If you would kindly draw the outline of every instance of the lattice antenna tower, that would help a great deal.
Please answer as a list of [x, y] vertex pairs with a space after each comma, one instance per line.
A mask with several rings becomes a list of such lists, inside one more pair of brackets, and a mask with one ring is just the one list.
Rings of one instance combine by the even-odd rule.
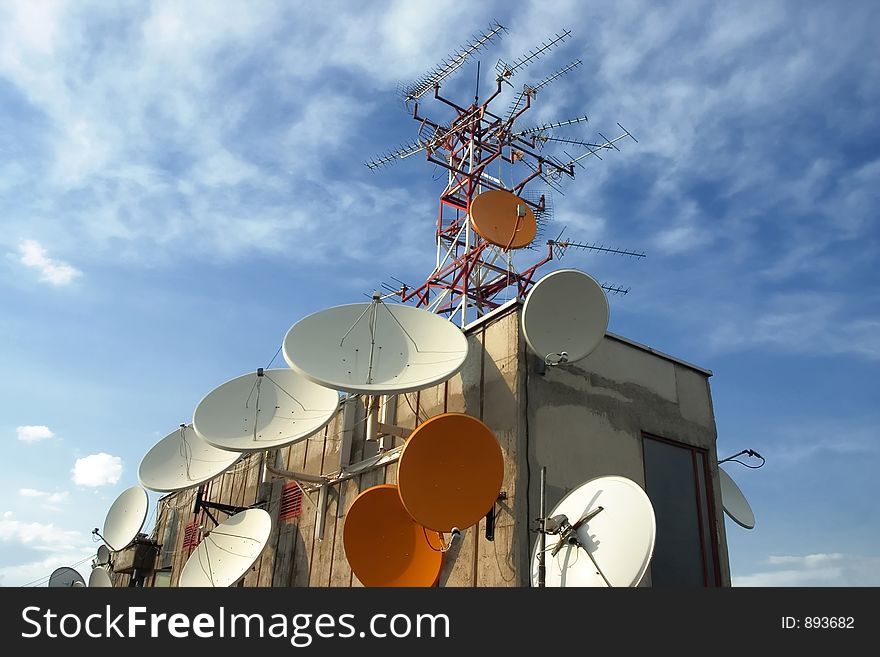
[[[540, 223], [548, 217], [552, 208], [548, 191], [537, 195], [532, 187], [538, 180], [561, 194], [563, 179], [574, 178], [582, 159], [618, 149], [617, 142], [632, 135], [621, 126], [622, 134], [610, 139], [599, 133], [599, 139], [590, 140], [566, 138], [555, 131], [588, 122], [586, 115], [519, 129], [521, 118], [531, 107], [539, 91], [581, 65], [577, 59], [534, 84], [525, 84], [503, 115], [492, 110], [509, 80], [572, 36], [569, 30], [563, 30], [509, 63], [499, 59], [496, 68], [495, 89], [481, 102], [477, 92], [472, 103], [460, 104], [440, 94], [441, 83], [461, 68], [472, 55], [505, 34], [506, 28], [496, 22], [486, 31], [475, 36], [430, 71], [412, 83], [401, 87], [404, 99], [412, 106], [412, 118], [419, 123], [417, 138], [365, 162], [366, 167], [374, 170], [420, 153], [447, 172], [447, 183], [439, 198], [439, 211], [435, 225], [436, 257], [433, 269], [422, 285], [411, 286], [395, 278], [398, 287], [383, 283], [383, 288], [404, 301], [446, 316], [462, 327], [501, 305], [502, 292], [524, 298], [538, 269], [551, 260], [562, 256], [568, 248], [642, 258], [643, 253], [560, 239], [547, 241], [545, 255], [520, 272], [514, 264], [511, 249], [487, 241], [476, 230], [470, 213], [473, 200], [485, 191], [503, 190], [517, 196]], [[429, 91], [433, 91], [433, 99], [454, 112], [453, 120], [442, 123], [420, 112], [420, 103]], [[581, 153], [552, 156], [545, 149], [560, 144], [585, 150]], [[490, 166], [507, 167], [513, 179], [505, 181], [490, 172]], [[606, 292], [625, 294], [629, 289], [606, 283]]]

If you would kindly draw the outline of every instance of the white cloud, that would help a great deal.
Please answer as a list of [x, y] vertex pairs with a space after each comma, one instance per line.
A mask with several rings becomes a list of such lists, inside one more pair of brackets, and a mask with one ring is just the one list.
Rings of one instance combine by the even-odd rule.
[[123, 466], [121, 458], [102, 452], [97, 454], [90, 455], [76, 460], [72, 473], [73, 482], [78, 485], [93, 487], [116, 484], [121, 477]]
[[802, 556], [780, 555], [782, 556], [772, 555], [767, 559], [767, 563], [771, 565], [794, 565], [804, 567], [814, 568], [836, 563], [840, 562], [846, 557], [841, 553], [818, 553]]
[[63, 550], [70, 545], [83, 544], [89, 542], [81, 532], [66, 530], [57, 527], [52, 523], [24, 522], [11, 518], [6, 518], [4, 513], [4, 519], [0, 521], [0, 542], [17, 542], [41, 550], [50, 552]]
[[33, 522], [27, 523], [13, 519], [10, 513], [6, 512], [0, 522], [0, 543], [8, 554], [20, 553], [22, 559], [17, 564], [14, 559], [7, 559], [8, 565], [0, 566], [0, 575], [4, 586], [45, 585], [51, 572], [61, 566], [80, 566], [88, 561], [95, 553], [96, 547], [90, 536], [81, 532], [62, 529], [52, 524]]
[[[864, 310], [850, 308], [844, 295], [832, 292], [804, 291], [770, 295], [761, 299], [739, 298], [729, 312], [715, 312], [712, 316], [714, 325], [708, 337], [709, 345], [718, 352], [736, 351], [761, 346], [767, 346], [790, 353], [816, 353], [853, 354], [873, 360], [880, 360], [880, 318], [857, 315]], [[718, 303], [725, 304], [728, 300], [720, 299]]]
[[[739, 587], [794, 587], [827, 586], [839, 587], [856, 586], [880, 586], [880, 557], [843, 554], [839, 553], [818, 553], [806, 555], [786, 555], [770, 556], [765, 562], [770, 569], [750, 574], [732, 577], [732, 585]], [[784, 568], [772, 568], [780, 565]]]
[[25, 425], [16, 428], [18, 440], [29, 443], [36, 442], [50, 438], [54, 436], [54, 434], [46, 425]]
[[62, 286], [68, 284], [83, 273], [70, 265], [62, 261], [49, 258], [44, 247], [35, 240], [22, 240], [18, 247], [21, 264], [39, 271], [42, 280], [56, 286]]
[[871, 417], [859, 420], [846, 420], [839, 418], [828, 418], [807, 423], [787, 423], [767, 436], [767, 447], [760, 450], [769, 459], [783, 467], [801, 470], [805, 465], [805, 461], [812, 459], [823, 459], [831, 455], [844, 456], [849, 459], [874, 459], [880, 452], [880, 445], [876, 423], [876, 418]]
[[22, 488], [18, 490], [21, 497], [36, 498], [41, 499], [50, 505], [54, 505], [66, 502], [69, 497], [69, 492], [65, 491], [52, 493], [35, 489], [27, 488]]

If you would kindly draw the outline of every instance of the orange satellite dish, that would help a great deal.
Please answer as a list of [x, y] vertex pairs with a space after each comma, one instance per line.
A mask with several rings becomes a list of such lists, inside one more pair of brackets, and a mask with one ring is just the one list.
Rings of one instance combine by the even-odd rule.
[[397, 486], [384, 484], [369, 488], [358, 495], [349, 510], [343, 527], [343, 544], [346, 556], [353, 572], [365, 587], [429, 587], [437, 583], [442, 565], [442, 537], [438, 534], [427, 530], [412, 519], [402, 505]]
[[506, 249], [513, 249], [526, 247], [534, 240], [537, 232], [537, 224], [533, 211], [523, 199], [506, 190], [492, 190], [481, 193], [473, 199], [470, 209], [471, 222], [475, 231], [488, 242]]
[[504, 464], [501, 448], [492, 431], [478, 419], [460, 413], [446, 413], [431, 418], [417, 427], [407, 440], [398, 462], [398, 487], [403, 505], [411, 517], [420, 524], [439, 532], [449, 532], [455, 527], [463, 530], [475, 524], [490, 511], [497, 500], [502, 485]]

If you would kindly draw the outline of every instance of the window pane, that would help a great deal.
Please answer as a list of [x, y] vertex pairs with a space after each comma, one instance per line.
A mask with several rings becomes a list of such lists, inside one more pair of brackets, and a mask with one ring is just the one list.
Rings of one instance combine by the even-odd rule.
[[158, 567], [160, 569], [171, 568], [176, 546], [176, 539], [178, 524], [178, 514], [177, 509], [169, 508], [165, 523], [165, 534], [163, 538]]
[[644, 450], [646, 481], [646, 490], [654, 508], [657, 527], [656, 543], [651, 564], [651, 579], [653, 587], [704, 587], [704, 572], [700, 530], [698, 519], [697, 494], [692, 450], [645, 437]]
[[156, 571], [154, 579], [154, 587], [171, 587], [171, 570], [165, 570], [163, 571]]

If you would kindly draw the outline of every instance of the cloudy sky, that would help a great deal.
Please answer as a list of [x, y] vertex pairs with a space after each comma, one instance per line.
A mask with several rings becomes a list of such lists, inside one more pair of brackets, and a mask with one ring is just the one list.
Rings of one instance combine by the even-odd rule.
[[[756, 511], [757, 527], [749, 532], [727, 521], [733, 580], [736, 585], [880, 585], [880, 516], [876, 473], [880, 467], [880, 229], [877, 212], [880, 183], [880, 55], [875, 44], [880, 8], [876, 2], [451, 2], [321, 2], [130, 2], [6, 0], [0, 4], [0, 409], [0, 585], [42, 584], [54, 567], [87, 561], [97, 549], [91, 534], [118, 493], [137, 482], [137, 466], [150, 445], [190, 418], [197, 401], [217, 384], [268, 363], [291, 323], [320, 308], [357, 301], [392, 276], [417, 283], [433, 264], [433, 224], [443, 175], [418, 156], [373, 173], [362, 162], [417, 135], [395, 89], [419, 77], [468, 38], [497, 19], [509, 32], [479, 56], [484, 74], [566, 28], [573, 37], [522, 74], [521, 82], [535, 82], [578, 57], [583, 65], [539, 93], [530, 117], [534, 123], [587, 115], [590, 122], [557, 134], [577, 140], [615, 134], [618, 121], [638, 138], [582, 170], [553, 197], [554, 219], [547, 233], [646, 251], [644, 261], [570, 254], [560, 263], [632, 289], [627, 296], [612, 296], [610, 330], [714, 371], [712, 387], [721, 456], [751, 447], [767, 458], [762, 470], [726, 466]], [[466, 103], [474, 90], [476, 58], [443, 88]]]

